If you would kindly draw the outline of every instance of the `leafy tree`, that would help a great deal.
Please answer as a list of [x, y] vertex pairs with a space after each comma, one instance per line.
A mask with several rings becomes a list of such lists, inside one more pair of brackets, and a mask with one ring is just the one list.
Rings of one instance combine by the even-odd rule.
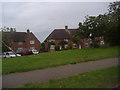
[[41, 49], [41, 51], [45, 51], [45, 43], [41, 43], [40, 47]]
[[[5, 27], [1, 28], [2, 38], [2, 52], [10, 51], [9, 50], [8, 46], [9, 47], [11, 47], [10, 42], [9, 44], [10, 35], [12, 32], [16, 32], [16, 29], [15, 28], [11, 28], [3, 26]], [[8, 47], [6, 47], [7, 44]]]
[[110, 17], [109, 20], [110, 18], [109, 23], [110, 21], [109, 30], [109, 34], [108, 37], [109, 35], [109, 40], [111, 45], [120, 45], [119, 38], [120, 38], [119, 34], [120, 36], [120, 29], [119, 31], [120, 27], [120, 1], [115, 1], [117, 2], [110, 3], [108, 11], [109, 11], [108, 16]]
[[67, 42], [66, 41], [62, 41], [58, 44], [63, 47], [62, 48], [62, 49], [66, 49], [64, 47], [66, 43], [67, 45]]
[[108, 11], [110, 12], [107, 14], [105, 14], [101, 15], [101, 14], [97, 16], [85, 16], [85, 20], [82, 25], [82, 23], [79, 23], [79, 26], [78, 31], [80, 32], [77, 32], [77, 36], [76, 34], [73, 39], [75, 40], [73, 41], [77, 41], [78, 38], [76, 37], [80, 36], [78, 37], [91, 38], [93, 43], [93, 45], [94, 47], [96, 43], [95, 38], [96, 37], [104, 36], [105, 41], [110, 45], [120, 45], [120, 42], [118, 42], [120, 37], [119, 34], [120, 34], [120, 30], [118, 30], [120, 27], [120, 1], [118, 2], [116, 2], [110, 3]]
[[9, 37], [10, 33], [11, 32], [2, 32], [2, 52], [10, 51], [9, 50], [7, 46], [6, 48], [6, 45], [10, 47], [9, 39], [10, 35]]
[[55, 49], [57, 51], [61, 51], [60, 48], [60, 46], [56, 46]]
[[55, 42], [53, 41], [49, 42], [48, 41], [48, 46], [49, 50], [51, 45], [55, 45]]

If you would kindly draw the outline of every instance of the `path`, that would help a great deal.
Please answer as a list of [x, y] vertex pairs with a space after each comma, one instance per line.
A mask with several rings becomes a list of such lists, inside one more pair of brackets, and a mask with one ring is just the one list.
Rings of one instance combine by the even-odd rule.
[[76, 74], [85, 72], [89, 71], [94, 70], [105, 68], [118, 65], [118, 58], [114, 58], [110, 59], [107, 59], [95, 61], [92, 61], [81, 63], [71, 65], [67, 65], [55, 67], [47, 68], [48, 69], [36, 70], [27, 72], [19, 73], [15, 73], [7, 75], [4, 75], [3, 78], [3, 88], [8, 88], [15, 87], [26, 84], [27, 83], [43, 82], [48, 80], [53, 79], [61, 78], [69, 76]]

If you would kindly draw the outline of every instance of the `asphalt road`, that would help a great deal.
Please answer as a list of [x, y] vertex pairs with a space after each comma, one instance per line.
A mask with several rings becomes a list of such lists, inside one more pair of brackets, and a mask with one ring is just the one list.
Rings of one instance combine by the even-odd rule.
[[68, 65], [61, 66], [48, 68], [40, 70], [36, 70], [32, 71], [19, 73], [15, 73], [7, 75], [4, 75], [2, 78], [2, 88], [10, 88], [19, 86], [23, 85], [27, 83], [33, 83], [38, 82], [36, 83], [44, 82], [48, 80], [53, 79], [61, 78], [69, 76], [76, 74], [90, 71], [100, 69], [109, 67], [118, 65], [118, 58], [114, 58], [110, 59], [107, 59], [95, 61], [92, 61], [81, 63], [76, 64]]

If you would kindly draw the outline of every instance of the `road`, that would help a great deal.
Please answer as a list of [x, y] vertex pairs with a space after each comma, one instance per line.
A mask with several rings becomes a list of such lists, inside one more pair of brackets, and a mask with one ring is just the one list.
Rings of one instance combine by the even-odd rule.
[[95, 61], [84, 62], [84, 63], [73, 64], [55, 67], [48, 68], [40, 70], [29, 71], [29, 72], [16, 73], [5, 75], [2, 77], [3, 85], [2, 87], [5, 88], [10, 88], [19, 86], [23, 85], [27, 83], [34, 83], [38, 82], [36, 83], [40, 82], [38, 83], [44, 82], [51, 79], [56, 79], [70, 76], [76, 74], [90, 71], [95, 70], [96, 70], [109, 67], [118, 65], [118, 58], [112, 58], [110, 59], [106, 59]]

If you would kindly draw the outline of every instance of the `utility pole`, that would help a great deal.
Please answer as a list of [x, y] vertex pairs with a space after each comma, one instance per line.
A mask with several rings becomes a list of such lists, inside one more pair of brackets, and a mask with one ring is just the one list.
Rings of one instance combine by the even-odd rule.
[[17, 58], [17, 55], [15, 51], [10, 47], [7, 45], [2, 41], [2, 42], [7, 48], [13, 52], [16, 56]]

